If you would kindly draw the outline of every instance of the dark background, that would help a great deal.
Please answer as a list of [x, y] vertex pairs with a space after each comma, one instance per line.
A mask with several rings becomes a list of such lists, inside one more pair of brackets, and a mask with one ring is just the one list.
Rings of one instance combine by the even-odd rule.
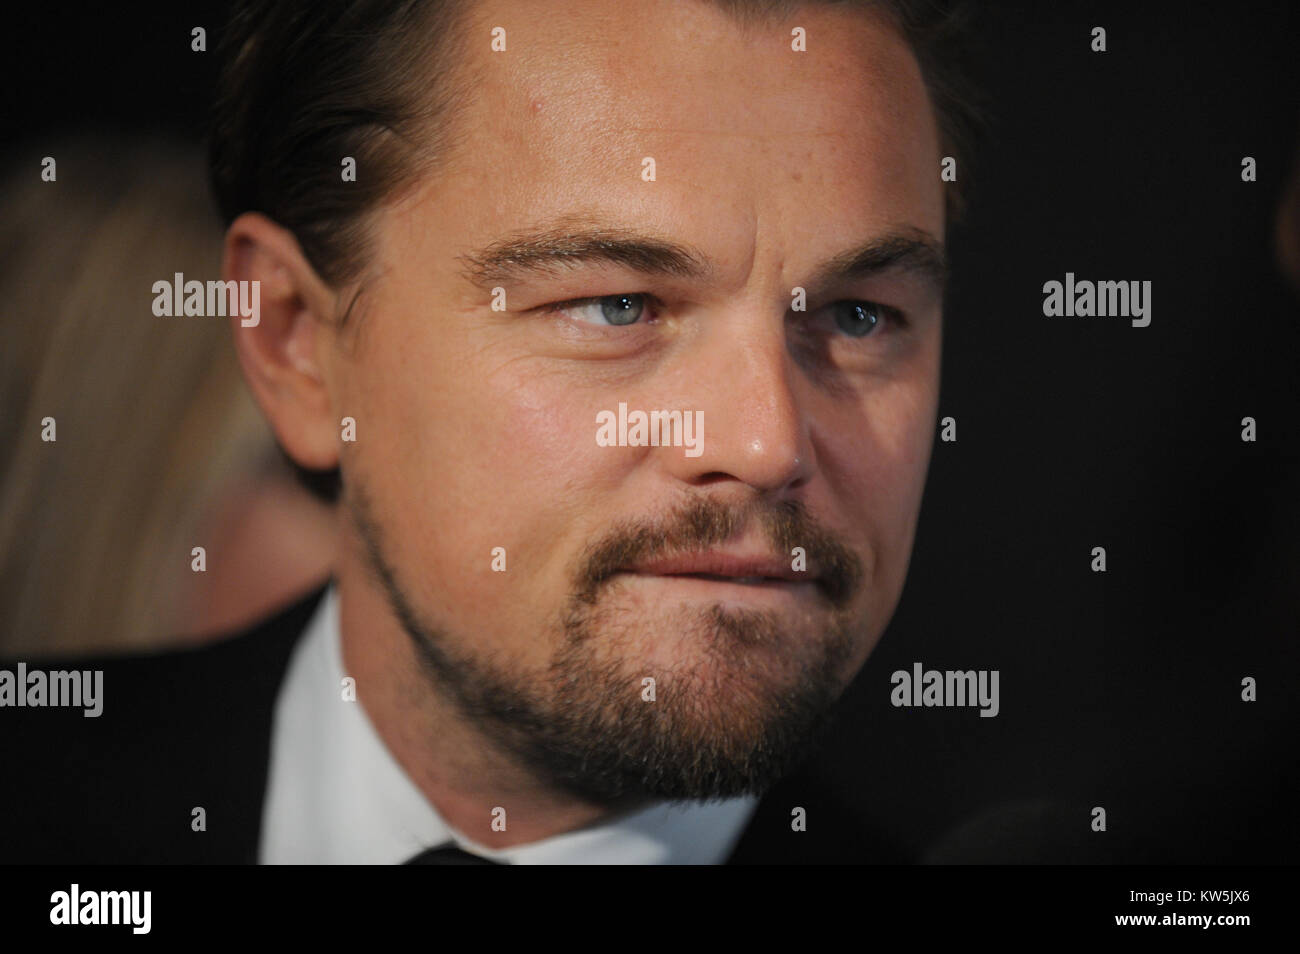
[[[907, 589], [890, 628], [845, 701], [841, 722], [813, 763], [833, 784], [850, 818], [810, 814], [809, 825], [865, 823], [907, 856], [951, 860], [1288, 861], [1300, 858], [1299, 800], [1300, 472], [1300, 295], [1281, 280], [1272, 245], [1277, 205], [1300, 144], [1300, 14], [1294, 4], [1118, 6], [1114, 4], [993, 5], [983, 9], [982, 78], [995, 119], [991, 137], [966, 174], [973, 195], [968, 221], [950, 237], [955, 271], [947, 315], [941, 415], [957, 418], [957, 443], [936, 443]], [[38, 163], [43, 140], [75, 128], [162, 130], [197, 139], [203, 134], [225, 4], [152, 2], [133, 8], [17, 4], [5, 14], [5, 160]], [[889, 674], [919, 661], [928, 669], [999, 669], [1002, 712], [989, 720], [973, 709], [893, 708]], [[1050, 319], [1042, 316], [1042, 284], [1071, 272], [1079, 279], [1152, 281], [1152, 323], [1136, 329], [1125, 319]], [[206, 26], [209, 53], [191, 53], [189, 30]], [[1240, 701], [1242, 677], [1258, 679], [1258, 702]], [[1107, 28], [1107, 53], [1089, 50], [1093, 26]], [[1106, 808], [1108, 832], [1089, 831], [1093, 806]], [[1108, 572], [1090, 571], [1092, 547], [1106, 547]], [[1241, 182], [1241, 158], [1257, 159], [1258, 182]], [[1239, 440], [1245, 415], [1258, 421], [1257, 443]]]

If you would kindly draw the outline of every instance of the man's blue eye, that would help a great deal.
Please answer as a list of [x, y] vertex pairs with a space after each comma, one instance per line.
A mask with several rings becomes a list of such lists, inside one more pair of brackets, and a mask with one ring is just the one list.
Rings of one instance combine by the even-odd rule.
[[567, 306], [562, 306], [565, 311], [588, 323], [620, 326], [633, 324], [641, 318], [645, 308], [645, 294], [617, 294], [573, 303]]
[[833, 305], [836, 326], [848, 335], [854, 337], [863, 337], [872, 333], [877, 327], [886, 321], [885, 309], [876, 303], [864, 301], [841, 301]]

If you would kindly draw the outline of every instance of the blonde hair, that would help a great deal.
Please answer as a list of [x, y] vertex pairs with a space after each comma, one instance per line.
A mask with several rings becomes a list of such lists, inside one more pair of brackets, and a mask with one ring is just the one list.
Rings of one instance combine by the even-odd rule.
[[[0, 325], [0, 398], [11, 411], [0, 418], [0, 655], [57, 653], [159, 644], [169, 638], [190, 566], [196, 531], [217, 488], [274, 447], [268, 430], [242, 384], [226, 320], [214, 317], [156, 317], [152, 284], [179, 272], [202, 281], [219, 277], [222, 230], [209, 196], [204, 158], [198, 150], [161, 140], [82, 137], [28, 154], [0, 186], [5, 218], [0, 230], [0, 295], [7, 313]], [[57, 160], [57, 181], [41, 181], [43, 153]], [[56, 441], [42, 440], [42, 420], [55, 419]]]

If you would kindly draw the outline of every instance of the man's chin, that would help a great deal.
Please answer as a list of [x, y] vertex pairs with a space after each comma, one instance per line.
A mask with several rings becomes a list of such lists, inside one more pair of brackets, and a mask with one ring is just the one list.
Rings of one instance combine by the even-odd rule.
[[676, 800], [703, 800], [761, 794], [808, 757], [830, 719], [834, 701], [830, 692], [809, 693], [764, 687], [759, 708], [754, 708], [755, 698], [737, 698], [737, 694], [704, 685], [715, 677], [667, 682], [654, 702], [643, 702], [638, 713], [626, 711], [601, 726], [598, 734], [571, 748], [563, 741], [544, 756], [548, 771], [574, 793], [596, 801], [611, 802], [630, 797]]
[[514, 735], [514, 750], [564, 788], [590, 800], [608, 802], [634, 795], [663, 799], [710, 799], [762, 793], [807, 756], [815, 739], [823, 733], [845, 681], [851, 641], [846, 633], [834, 627], [815, 633], [784, 629], [785, 614], [687, 604], [664, 613], [653, 621], [603, 611], [586, 620], [580, 635], [572, 629], [565, 650], [554, 659], [548, 676], [550, 717], [526, 734]]

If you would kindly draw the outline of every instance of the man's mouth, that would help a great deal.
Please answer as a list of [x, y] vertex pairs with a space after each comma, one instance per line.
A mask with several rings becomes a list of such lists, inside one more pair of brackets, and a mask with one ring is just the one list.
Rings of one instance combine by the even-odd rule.
[[814, 565], [804, 569], [794, 569], [794, 561], [766, 554], [749, 554], [716, 550], [673, 554], [639, 561], [621, 569], [620, 573], [646, 577], [657, 577], [672, 580], [689, 580], [756, 587], [788, 588], [800, 585], [816, 585], [820, 590], [820, 575]]
[[739, 577], [701, 573], [686, 573], [682, 574], [661, 574], [667, 576], [673, 576], [749, 585], [775, 581], [775, 577], [761, 576]]

